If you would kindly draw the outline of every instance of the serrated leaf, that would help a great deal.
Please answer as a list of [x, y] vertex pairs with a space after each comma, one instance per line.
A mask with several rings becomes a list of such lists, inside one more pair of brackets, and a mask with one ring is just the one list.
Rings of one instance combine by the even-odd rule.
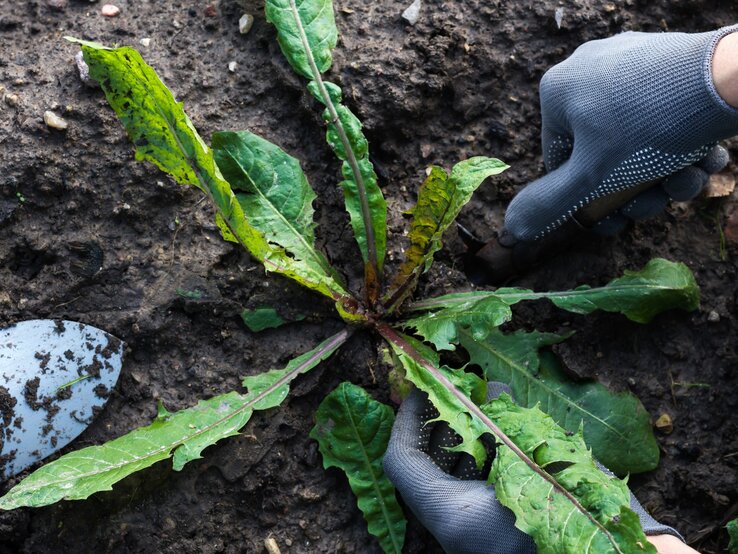
[[477, 340], [468, 331], [460, 330], [460, 344], [469, 354], [471, 363], [478, 365], [484, 370], [487, 380], [500, 381], [511, 386], [515, 401], [526, 408], [539, 404], [560, 425], [571, 432], [576, 432], [583, 425], [585, 441], [592, 449], [596, 458], [612, 471], [619, 475], [649, 471], [657, 467], [659, 460], [659, 448], [653, 433], [649, 415], [637, 397], [627, 392], [616, 394], [597, 382], [571, 382], [562, 371], [555, 356], [549, 352], [538, 353], [541, 347], [559, 342], [567, 337], [553, 334], [517, 332], [507, 335], [495, 330], [484, 340]]
[[[494, 476], [501, 483], [501, 492], [517, 515], [521, 506], [532, 513], [518, 517], [525, 529], [534, 534], [542, 552], [572, 553], [627, 552], [655, 552], [643, 535], [638, 518], [629, 509], [629, 493], [624, 483], [614, 480], [614, 495], [603, 495], [596, 487], [602, 478], [609, 479], [604, 473], [591, 477], [588, 471], [582, 472], [582, 452], [587, 452], [583, 444], [572, 451], [568, 446], [562, 450], [561, 436], [567, 438], [568, 433], [561, 428], [557, 436], [551, 435], [555, 425], [551, 419], [537, 423], [529, 417], [523, 418], [508, 417], [503, 421], [504, 429], [493, 420], [500, 405], [494, 403], [479, 407], [473, 393], [464, 392], [450, 380], [448, 375], [423, 358], [403, 337], [384, 324], [380, 324], [377, 329], [398, 353], [416, 363], [405, 366], [418, 376], [421, 390], [425, 390], [445, 421], [456, 431], [461, 428], [464, 433], [464, 444], [468, 444], [486, 432], [490, 432], [502, 446], [498, 447], [498, 471]], [[589, 550], [590, 546], [577, 540], [579, 530], [589, 534], [601, 550]], [[587, 503], [588, 507], [610, 517], [610, 523], [600, 524], [582, 503]], [[564, 487], [576, 488], [583, 497], [579, 499]], [[558, 516], [565, 511], [568, 517], [558, 526]], [[572, 533], [567, 523], [572, 520], [579, 528]], [[557, 525], [546, 534], [547, 523], [556, 521]], [[588, 520], [595, 529], [595, 533], [581, 523]], [[512, 489], [508, 491], [503, 490], [507, 483], [503, 480], [509, 478]], [[550, 513], [555, 501], [557, 514]], [[511, 435], [520, 441], [520, 447], [512, 440]], [[479, 380], [483, 384], [482, 396], [486, 390], [486, 382]], [[612, 513], [613, 506], [619, 510], [617, 514]], [[591, 455], [586, 463], [593, 465]], [[513, 404], [508, 396], [506, 404]], [[550, 474], [540, 466], [546, 466]]]
[[449, 176], [442, 167], [432, 166], [430, 173], [418, 191], [418, 200], [412, 211], [413, 218], [409, 232], [410, 246], [406, 253], [406, 258], [393, 282], [384, 305], [390, 309], [399, 306], [414, 290], [420, 275], [431, 266], [434, 254], [442, 247], [441, 237], [458, 215], [462, 208], [471, 198], [473, 193], [487, 177], [501, 173], [509, 167], [499, 160], [485, 157], [474, 157], [456, 164]]
[[247, 395], [232, 392], [199, 402], [196, 406], [172, 414], [160, 405], [157, 419], [149, 426], [137, 429], [123, 436], [99, 446], [92, 446], [67, 454], [35, 471], [0, 499], [0, 509], [8, 510], [23, 506], [43, 506], [62, 500], [82, 500], [97, 492], [111, 489], [112, 485], [129, 475], [173, 456], [173, 468], [178, 471], [188, 462], [199, 458], [204, 449], [222, 439], [236, 434], [248, 422], [254, 410], [263, 410], [279, 405], [289, 392], [289, 384], [296, 377], [312, 368], [335, 351], [349, 336], [349, 331], [342, 331], [322, 343], [314, 349], [290, 362], [285, 369], [272, 371], [244, 380], [249, 388]]
[[404, 542], [406, 522], [402, 510], [397, 501], [394, 487], [383, 471], [382, 462], [389, 440], [394, 420], [393, 410], [388, 406], [376, 401], [362, 388], [344, 381], [322, 401], [316, 413], [316, 423], [309, 436], [318, 441], [324, 468], [337, 467], [347, 475], [353, 493], [368, 525], [369, 532], [377, 537], [383, 550], [388, 553], [401, 553]]
[[[302, 0], [298, 2], [294, 0], [267, 0], [265, 6], [266, 19], [277, 28], [277, 38], [283, 54], [295, 71], [308, 79], [313, 79], [312, 60], [320, 73], [327, 71], [332, 63], [332, 50], [336, 45], [338, 37], [333, 8], [332, 0]], [[306, 49], [303, 34], [308, 46]]]
[[489, 297], [464, 304], [459, 304], [449, 308], [425, 314], [406, 321], [402, 324], [405, 329], [411, 328], [426, 341], [430, 342], [439, 350], [455, 350], [455, 346], [458, 342], [458, 330], [462, 328], [468, 329], [471, 334], [478, 340], [482, 340], [495, 328], [510, 320], [512, 316], [512, 312], [508, 304], [493, 295]]
[[[321, 268], [290, 257], [283, 248], [271, 244], [260, 231], [250, 224], [229, 185], [223, 178], [215, 162], [212, 152], [199, 135], [183, 109], [155, 72], [134, 49], [126, 47], [112, 49], [81, 41], [85, 61], [90, 69], [90, 74], [101, 86], [111, 106], [119, 116], [136, 150], [136, 159], [149, 161], [173, 177], [179, 183], [198, 187], [211, 199], [218, 212], [216, 220], [226, 239], [236, 240], [264, 265], [267, 270], [280, 273], [297, 281], [309, 288], [340, 302], [350, 302], [350, 295]], [[75, 43], [80, 41], [66, 37]]]
[[332, 355], [347, 339], [350, 335], [350, 331], [343, 331], [326, 340], [315, 348], [291, 360], [285, 368], [272, 370], [251, 376], [244, 377], [242, 382], [250, 394], [259, 395], [259, 400], [255, 405], [254, 409], [263, 410], [279, 405], [289, 393], [289, 384], [297, 376], [313, 368], [319, 363]]
[[489, 479], [494, 483], [497, 499], [515, 513], [517, 527], [535, 539], [539, 553], [575, 554], [634, 553], [639, 552], [655, 554], [657, 550], [647, 540], [637, 516], [630, 508], [630, 493], [625, 482], [607, 475], [598, 469], [581, 435], [565, 431], [548, 416], [537, 408], [523, 408], [515, 405], [507, 394], [481, 407], [482, 409], [517, 446], [540, 467], [549, 469], [551, 475], [568, 493], [570, 497], [556, 489], [507, 446], [499, 443]]
[[294, 257], [318, 268], [335, 280], [338, 287], [342, 287], [340, 277], [325, 257], [315, 246], [315, 228], [313, 202], [316, 196], [301, 168], [299, 161], [272, 143], [248, 131], [235, 132], [218, 132], [213, 134], [213, 148], [215, 160], [224, 177], [235, 191], [239, 202], [251, 225], [263, 233], [267, 240], [282, 247]]
[[501, 288], [495, 291], [481, 291], [446, 295], [414, 303], [409, 307], [409, 311], [434, 310], [446, 309], [460, 305], [471, 306], [476, 302], [495, 296], [509, 305], [525, 300], [548, 299], [560, 308], [579, 314], [588, 314], [596, 310], [621, 313], [633, 321], [646, 324], [659, 313], [671, 309], [696, 310], [699, 305], [699, 289], [692, 273], [686, 265], [655, 257], [640, 271], [625, 271], [624, 276], [613, 280], [603, 287], [594, 288], [582, 286], [570, 291], [548, 292], [534, 292], [526, 289], [514, 288]]
[[[488, 430], [480, 420], [471, 416], [449, 389], [432, 374], [425, 370], [422, 365], [394, 342], [389, 341], [398, 360], [402, 365], [405, 371], [405, 378], [428, 395], [429, 399], [439, 412], [439, 416], [434, 421], [445, 421], [462, 439], [461, 444], [449, 449], [458, 452], [465, 452], [469, 454], [475, 459], [477, 466], [481, 468], [486, 457], [486, 452], [480, 438]], [[484, 400], [486, 393], [486, 383], [473, 374], [467, 372], [446, 367], [440, 367], [436, 370], [452, 383], [458, 389], [478, 403]]]

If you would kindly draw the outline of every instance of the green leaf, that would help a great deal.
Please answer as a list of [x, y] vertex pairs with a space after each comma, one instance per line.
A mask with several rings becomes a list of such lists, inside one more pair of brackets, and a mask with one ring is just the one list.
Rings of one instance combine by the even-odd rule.
[[625, 271], [624, 276], [614, 280], [603, 287], [593, 288], [582, 286], [570, 291], [554, 292], [534, 292], [526, 289], [512, 288], [502, 288], [495, 291], [484, 291], [451, 294], [414, 303], [409, 307], [410, 311], [447, 309], [461, 305], [470, 306], [475, 302], [495, 297], [511, 305], [523, 300], [531, 300], [547, 298], [560, 308], [579, 314], [588, 314], [598, 309], [623, 314], [634, 322], [647, 323], [658, 314], [664, 311], [677, 308], [689, 311], [697, 309], [699, 305], [699, 289], [692, 273], [686, 265], [655, 257], [641, 271]]
[[[476, 378], [481, 387], [459, 381], [463, 376], [442, 371], [426, 360], [400, 335], [385, 324], [379, 324], [378, 331], [393, 347], [419, 388], [427, 392], [431, 401], [440, 413], [439, 417], [458, 433], [462, 433], [464, 452], [473, 452], [468, 446], [486, 432], [491, 432], [499, 443], [497, 469], [492, 475], [499, 482], [505, 501], [516, 513], [525, 530], [534, 534], [541, 552], [574, 553], [625, 552], [655, 552], [643, 535], [638, 518], [629, 509], [629, 493], [623, 482], [612, 480], [609, 491], [602, 492], [602, 480], [611, 481], [604, 473], [593, 474], [590, 470], [594, 464], [583, 442], [572, 450], [562, 439], [574, 434], [560, 429], [554, 434], [555, 425], [550, 418], [541, 422], [530, 416], [522, 418], [505, 414], [516, 409], [509, 398], [481, 407], [477, 405], [486, 392], [486, 382]], [[590, 535], [601, 550], [592, 550], [577, 540], [579, 530]], [[595, 518], [604, 514], [609, 521], [603, 524]], [[532, 513], [520, 515], [520, 506]], [[568, 520], [578, 527], [569, 530]], [[498, 426], [496, 417], [501, 415], [503, 419]], [[569, 519], [559, 519], [563, 511]], [[576, 496], [566, 489], [577, 490]]]
[[692, 311], [699, 307], [699, 289], [692, 273], [686, 265], [658, 258], [651, 260], [641, 271], [625, 271], [624, 276], [614, 280], [604, 287], [597, 289], [582, 287], [561, 295], [547, 295], [549, 299], [559, 307], [576, 313], [587, 314], [599, 309], [610, 312], [621, 313], [635, 322], [646, 323], [661, 312], [676, 308]]
[[290, 382], [297, 376], [314, 367], [347, 340], [350, 332], [342, 331], [322, 343], [311, 351], [291, 361], [285, 369], [272, 371], [245, 380], [249, 390], [247, 395], [232, 392], [199, 402], [196, 406], [171, 414], [160, 405], [158, 417], [151, 425], [133, 431], [119, 438], [99, 446], [92, 446], [67, 454], [35, 471], [0, 499], [0, 509], [8, 510], [23, 506], [44, 506], [64, 499], [75, 500], [84, 499], [97, 492], [111, 489], [112, 485], [129, 475], [173, 456], [173, 468], [178, 471], [188, 462], [199, 458], [204, 449], [222, 439], [236, 434], [249, 420], [254, 410], [263, 410], [279, 405], [288, 393]]
[[[332, 0], [267, 0], [265, 6], [266, 19], [276, 27], [278, 41], [284, 56], [296, 72], [309, 79], [313, 79], [313, 63], [318, 72], [322, 73], [328, 70], [332, 63], [332, 50], [336, 45], [338, 36], [335, 21]], [[303, 34], [307, 43], [307, 49], [303, 38]]]
[[726, 526], [730, 539], [728, 547], [729, 554], [738, 554], [738, 519], [732, 519]]
[[313, 202], [316, 196], [300, 166], [300, 162], [272, 143], [248, 131], [235, 132], [218, 132], [213, 135], [213, 149], [216, 162], [223, 175], [234, 190], [239, 191], [237, 198], [250, 223], [264, 235], [268, 241], [282, 247], [294, 257], [316, 267], [339, 283], [341, 279], [322, 253], [317, 250], [315, 246]]
[[170, 175], [179, 183], [196, 186], [210, 198], [218, 211], [217, 222], [226, 238], [238, 242], [271, 271], [280, 273], [339, 302], [348, 303], [352, 298], [322, 267], [289, 257], [284, 249], [270, 243], [265, 236], [248, 221], [230, 186], [223, 178], [215, 162], [212, 152], [199, 135], [183, 109], [151, 67], [146, 64], [137, 51], [127, 47], [111, 49], [81, 42], [84, 58], [90, 69], [90, 74], [101, 86], [111, 106], [119, 116], [136, 150], [136, 159], [149, 161]]
[[637, 516], [630, 508], [630, 493], [625, 482], [607, 475], [598, 469], [580, 433], [571, 433], [561, 428], [547, 415], [537, 408], [523, 408], [515, 405], [508, 395], [504, 395], [481, 408], [517, 446], [540, 467], [545, 469], [567, 492], [569, 496], [554, 488], [507, 446], [499, 443], [489, 479], [494, 483], [497, 499], [516, 514], [515, 526], [533, 537], [541, 554], [553, 553], [592, 554], [641, 552], [655, 554], [657, 550], [646, 539]]
[[344, 330], [328, 339], [313, 349], [293, 359], [282, 369], [273, 369], [269, 371], [251, 376], [244, 377], [242, 382], [251, 395], [258, 395], [258, 401], [253, 409], [262, 410], [280, 405], [289, 392], [289, 384], [297, 376], [311, 369], [321, 362], [329, 357], [350, 337], [350, 331]]
[[352, 229], [362, 255], [367, 273], [374, 271], [376, 266], [376, 276], [369, 273], [366, 276], [369, 286], [376, 287], [382, 271], [386, 250], [386, 227], [387, 211], [386, 202], [378, 185], [377, 176], [369, 159], [368, 142], [362, 131], [362, 125], [358, 118], [347, 108], [339, 102], [342, 96], [341, 89], [333, 83], [318, 81], [313, 81], [307, 86], [315, 98], [326, 106], [322, 116], [327, 124], [327, 141], [342, 164], [341, 172], [344, 179], [341, 183]]
[[296, 71], [311, 81], [307, 89], [325, 106], [324, 119], [328, 123], [327, 140], [339, 159], [343, 161], [342, 168], [344, 195], [352, 226], [365, 263], [365, 281], [369, 303], [374, 305], [381, 287], [382, 267], [386, 249], [386, 203], [377, 183], [377, 178], [368, 156], [368, 143], [361, 130], [362, 124], [351, 111], [339, 103], [342, 96], [339, 86], [331, 83], [324, 83], [321, 76], [331, 65], [332, 49], [336, 46], [337, 38], [332, 2], [327, 0], [266, 0], [266, 17], [277, 29], [279, 43], [285, 56]]
[[485, 157], [473, 157], [455, 165], [449, 176], [442, 167], [432, 166], [430, 173], [420, 188], [416, 205], [412, 210], [413, 219], [409, 233], [410, 246], [406, 253], [406, 258], [392, 284], [390, 293], [385, 301], [385, 306], [392, 310], [400, 305], [415, 289], [419, 276], [431, 266], [434, 254], [443, 246], [441, 241], [443, 234], [454, 221], [465, 204], [470, 200], [473, 193], [487, 177], [501, 173], [509, 167], [499, 160]]
[[[287, 323], [274, 308], [268, 307], [261, 307], [253, 309], [244, 309], [241, 313], [242, 319], [249, 330], [256, 333], [266, 329], [277, 328]], [[299, 321], [305, 318], [303, 315], [292, 319], [292, 321]]]
[[460, 343], [470, 356], [470, 362], [481, 367], [488, 381], [500, 381], [511, 386], [514, 399], [523, 407], [532, 407], [539, 404], [559, 425], [574, 433], [583, 425], [585, 440], [601, 463], [619, 475], [649, 471], [658, 466], [659, 450], [651, 425], [649, 415], [637, 397], [627, 392], [615, 393], [596, 382], [573, 383], [567, 378], [554, 355], [549, 352], [538, 353], [541, 347], [563, 341], [566, 337], [553, 334], [517, 332], [507, 335], [495, 330], [484, 340], [478, 340], [469, 331], [460, 330]]
[[430, 342], [439, 350], [455, 350], [455, 345], [458, 341], [458, 330], [462, 328], [469, 329], [476, 340], [482, 340], [495, 328], [510, 320], [512, 315], [509, 305], [495, 296], [489, 297], [463, 304], [459, 304], [439, 311], [427, 313], [412, 319], [403, 322], [403, 328], [411, 328], [426, 341]]
[[394, 420], [394, 414], [392, 408], [374, 400], [363, 388], [344, 381], [322, 401], [316, 413], [316, 423], [309, 436], [318, 441], [323, 460], [324, 468], [337, 467], [347, 475], [350, 485], [368, 525], [369, 532], [378, 538], [383, 550], [388, 553], [401, 553], [405, 535], [406, 520], [396, 498], [394, 487], [383, 471], [382, 462], [389, 440]]
[[[487, 454], [480, 438], [488, 430], [483, 422], [469, 414], [466, 408], [460, 404], [457, 397], [438, 379], [425, 369], [424, 365], [410, 355], [394, 341], [389, 340], [395, 354], [405, 371], [405, 378], [411, 382], [419, 389], [428, 394], [429, 399], [439, 412], [439, 416], [435, 421], [446, 421], [449, 425], [462, 439], [461, 443], [449, 450], [459, 452], [465, 452], [474, 457], [478, 467], [482, 467]], [[446, 367], [441, 367], [435, 369], [458, 389], [479, 404], [486, 398], [486, 382], [475, 375], [467, 372]], [[429, 359], [428, 364], [433, 365]]]

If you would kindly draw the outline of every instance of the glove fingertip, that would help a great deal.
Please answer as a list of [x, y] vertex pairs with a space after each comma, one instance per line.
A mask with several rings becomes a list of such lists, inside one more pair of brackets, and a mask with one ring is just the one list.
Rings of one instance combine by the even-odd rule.
[[726, 167], [730, 160], [730, 156], [727, 149], [720, 145], [716, 145], [707, 155], [695, 164], [695, 165], [709, 174], [718, 173]]

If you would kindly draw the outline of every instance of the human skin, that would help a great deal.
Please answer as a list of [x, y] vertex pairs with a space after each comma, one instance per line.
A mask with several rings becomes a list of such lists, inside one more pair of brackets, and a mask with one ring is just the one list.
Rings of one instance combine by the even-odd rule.
[[717, 46], [713, 56], [712, 67], [712, 77], [718, 94], [730, 105], [738, 108], [738, 31], [725, 36], [720, 41]]
[[655, 546], [659, 554], [698, 554], [698, 552], [681, 541], [676, 537], [672, 535], [656, 535], [647, 537], [649, 541]]

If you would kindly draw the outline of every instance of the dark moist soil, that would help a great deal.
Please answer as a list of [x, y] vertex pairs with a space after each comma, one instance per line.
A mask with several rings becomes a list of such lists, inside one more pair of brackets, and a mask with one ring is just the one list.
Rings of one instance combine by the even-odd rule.
[[[220, 239], [211, 208], [196, 189], [179, 187], [151, 166], [134, 162], [131, 145], [100, 91], [82, 85], [73, 61], [77, 48], [61, 40], [66, 35], [136, 46], [169, 84], [205, 138], [218, 129], [248, 129], [266, 136], [300, 158], [318, 194], [319, 242], [356, 289], [361, 271], [339, 190], [337, 166], [324, 142], [318, 108], [280, 55], [272, 28], [263, 20], [263, 2], [224, 0], [213, 7], [207, 2], [118, 1], [120, 16], [102, 18], [99, 3], [73, 0], [60, 11], [49, 6], [61, 2], [0, 0], [0, 324], [41, 317], [74, 320], [102, 327], [128, 343], [124, 369], [104, 412], [69, 449], [105, 442], [154, 419], [159, 400], [171, 411], [193, 405], [198, 399], [238, 388], [240, 377], [280, 366], [340, 328], [328, 304], [280, 277], [270, 277], [242, 251]], [[478, 154], [500, 156], [513, 168], [481, 189], [459, 219], [478, 236], [489, 237], [500, 225], [505, 207], [516, 191], [541, 173], [537, 85], [544, 71], [585, 41], [627, 30], [702, 31], [738, 21], [735, 2], [684, 1], [440, 2], [425, 0], [418, 23], [409, 27], [400, 16], [407, 2], [337, 0], [336, 14], [341, 36], [330, 78], [343, 86], [348, 103], [363, 119], [380, 170], [391, 216], [389, 266], [397, 261], [407, 223], [402, 213], [411, 205], [429, 163], [445, 165]], [[542, 301], [519, 309], [516, 326], [552, 331], [577, 330], [577, 335], [558, 352], [575, 371], [596, 377], [616, 390], [632, 390], [655, 418], [666, 412], [674, 421], [673, 433], [659, 436], [664, 459], [656, 471], [630, 479], [635, 493], [660, 521], [676, 526], [696, 548], [717, 553], [727, 542], [721, 526], [738, 512], [738, 452], [736, 247], [729, 243], [721, 258], [720, 224], [731, 199], [682, 204], [616, 238], [578, 246], [519, 280], [519, 284], [542, 290], [602, 283], [657, 256], [683, 261], [693, 270], [702, 289], [702, 307], [695, 313], [666, 313], [645, 327], [608, 313], [584, 317], [558, 312]], [[378, 399], [389, 402], [382, 364], [375, 364], [377, 341], [359, 333], [337, 356], [298, 380], [282, 409], [256, 414], [241, 435], [222, 441], [177, 474], [166, 461], [84, 501], [0, 514], [0, 552], [263, 552], [265, 538], [274, 537], [284, 552], [377, 552], [342, 474], [323, 470], [316, 443], [307, 437], [320, 398], [346, 378], [364, 386]], [[421, 284], [422, 293], [441, 293], [469, 286], [456, 261], [462, 249], [455, 232], [449, 232], [438, 263]], [[275, 305], [283, 317], [306, 314], [306, 321], [252, 335], [239, 320], [241, 308]], [[441, 550], [416, 522], [410, 521], [406, 552], [437, 552]], [[41, 116], [50, 108], [70, 122], [66, 132], [47, 128]], [[249, 34], [239, 35], [237, 21], [244, 11], [257, 18]], [[565, 10], [560, 30], [553, 15], [558, 6]]]

